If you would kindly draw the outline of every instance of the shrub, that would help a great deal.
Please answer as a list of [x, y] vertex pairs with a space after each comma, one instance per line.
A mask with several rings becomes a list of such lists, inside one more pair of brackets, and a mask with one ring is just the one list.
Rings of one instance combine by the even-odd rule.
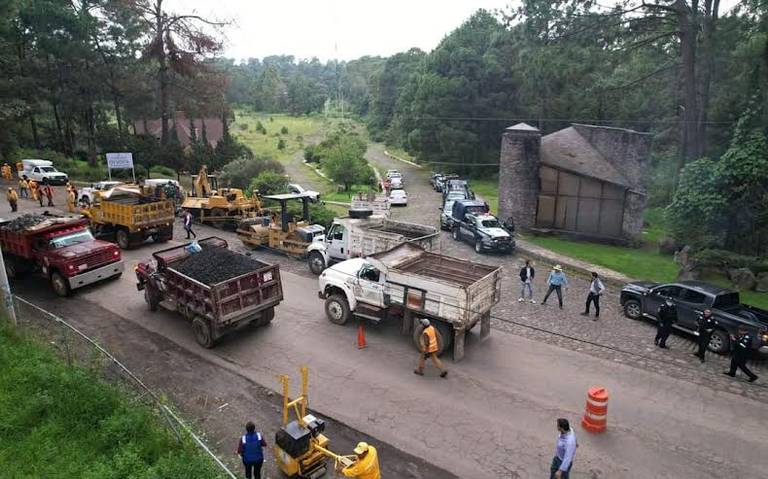
[[244, 189], [248, 188], [252, 179], [256, 177], [264, 171], [272, 171], [283, 174], [284, 170], [282, 164], [268, 156], [259, 156], [251, 159], [240, 159], [232, 161], [224, 166], [221, 173], [221, 178], [223, 185]]
[[287, 127], [283, 126], [280, 131], [281, 134], [288, 134], [288, 130]]
[[[328, 229], [331, 225], [336, 215], [335, 211], [321, 204], [312, 203], [309, 208], [310, 212], [310, 218], [312, 223], [321, 225]], [[303, 215], [301, 203], [295, 202], [290, 202], [287, 210], [294, 216], [299, 217]]]
[[319, 163], [321, 158], [319, 154], [321, 149], [316, 145], [307, 145], [304, 150], [304, 158], [306, 162], [311, 163]]
[[249, 125], [246, 123], [240, 123], [238, 126], [238, 128], [242, 131], [246, 131], [249, 129]]
[[256, 131], [261, 133], [265, 135], [267, 134], [267, 132], [264, 126], [261, 122], [262, 121], [257, 121], [255, 129]]
[[152, 178], [170, 178], [175, 179], [177, 176], [177, 172], [171, 168], [165, 166], [159, 165], [150, 167], [150, 174]]
[[286, 143], [282, 138], [278, 141], [277, 145], [277, 149], [281, 151], [286, 149]]
[[764, 271], [768, 271], [768, 260], [764, 258], [759, 258], [740, 254], [725, 250], [715, 249], [705, 249], [699, 251], [694, 254], [694, 258], [702, 267], [714, 267], [724, 269], [747, 268], [751, 270], [756, 274]]
[[250, 194], [257, 190], [260, 195], [268, 195], [287, 192], [288, 179], [284, 174], [274, 171], [268, 170], [262, 172], [257, 176], [251, 180], [248, 190]]

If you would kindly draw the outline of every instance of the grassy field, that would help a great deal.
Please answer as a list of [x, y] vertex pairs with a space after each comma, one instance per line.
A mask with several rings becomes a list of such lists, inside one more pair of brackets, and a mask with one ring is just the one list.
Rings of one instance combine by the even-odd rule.
[[47, 477], [54, 478], [79, 478], [83, 479], [124, 478], [204, 479], [222, 477], [209, 461], [189, 442], [178, 443], [147, 407], [124, 398], [116, 389], [103, 383], [91, 373], [77, 367], [68, 367], [47, 348], [25, 340], [0, 325], [0, 465], [0, 477], [15, 478]]
[[[236, 114], [236, 121], [231, 127], [232, 134], [252, 150], [255, 155], [266, 155], [278, 160], [283, 161], [290, 159], [294, 153], [303, 149], [308, 138], [323, 135], [334, 125], [334, 120], [325, 118], [321, 116], [293, 116], [281, 114], [271, 114], [238, 110]], [[283, 150], [278, 149], [278, 143], [281, 138], [286, 143]], [[256, 130], [258, 122], [265, 128], [266, 134]], [[287, 128], [287, 133], [282, 133], [283, 128]]]

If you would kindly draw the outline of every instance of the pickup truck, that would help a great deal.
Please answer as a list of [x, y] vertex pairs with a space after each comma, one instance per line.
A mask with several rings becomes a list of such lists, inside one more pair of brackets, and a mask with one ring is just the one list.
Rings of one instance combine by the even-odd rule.
[[333, 323], [343, 325], [354, 315], [374, 322], [400, 320], [402, 333], [411, 335], [417, 349], [423, 328], [417, 319], [429, 318], [437, 331], [439, 354], [453, 347], [453, 360], [458, 361], [463, 358], [465, 333], [481, 323], [481, 338], [489, 335], [491, 309], [500, 300], [502, 271], [500, 267], [489, 266], [428, 252], [414, 244], [404, 243], [395, 248], [363, 258], [353, 258], [326, 269], [319, 277], [318, 295], [324, 302], [326, 316]]
[[319, 274], [331, 264], [360, 256], [364, 256], [390, 249], [404, 242], [414, 243], [428, 250], [437, 244], [438, 231], [433, 227], [399, 221], [391, 220], [382, 216], [369, 216], [360, 218], [343, 217], [335, 219], [326, 235], [316, 237], [307, 249], [309, 269], [315, 274]]
[[451, 231], [454, 223], [453, 218], [453, 205], [458, 201], [468, 199], [467, 192], [455, 190], [451, 192], [446, 196], [442, 207], [437, 208], [441, 210], [440, 219], [440, 229], [447, 231]]
[[86, 187], [81, 188], [78, 192], [78, 201], [86, 206], [90, 205], [93, 199], [94, 192], [100, 192], [107, 191], [124, 184], [123, 182], [117, 181], [101, 181], [99, 182], [93, 183]]
[[[512, 236], [493, 215], [485, 213], [466, 213], [462, 221], [456, 217], [453, 218], [452, 236], [454, 240], [468, 242], [474, 245], [475, 252], [481, 254], [490, 251], [510, 252], [514, 250], [515, 246], [515, 241]], [[453, 207], [456, 208], [455, 202]]]
[[25, 176], [30, 179], [42, 184], [59, 185], [63, 185], [67, 183], [69, 179], [66, 173], [58, 171], [50, 160], [32, 159], [21, 159], [22, 166], [22, 170], [18, 172], [19, 179]]
[[63, 297], [68, 296], [76, 289], [106, 279], [121, 276], [124, 266], [119, 248], [110, 243], [94, 239], [88, 227], [88, 220], [80, 218], [40, 215], [24, 215], [14, 220], [0, 223], [0, 246], [5, 256], [6, 275], [12, 279], [26, 273], [40, 273], [47, 279], [56, 294]]
[[710, 308], [718, 324], [718, 328], [713, 334], [708, 348], [713, 352], [723, 354], [731, 349], [731, 337], [736, 335], [739, 326], [744, 326], [753, 333], [755, 350], [768, 345], [768, 311], [741, 304], [738, 292], [698, 281], [683, 281], [674, 283], [632, 282], [625, 285], [621, 291], [620, 302], [627, 317], [636, 320], [644, 317], [656, 320], [658, 306], [669, 297], [677, 305], [678, 317], [676, 328], [697, 336], [697, 317], [705, 308]]
[[[282, 301], [283, 297], [279, 266], [267, 264], [229, 250], [227, 242], [221, 238], [210, 237], [196, 242], [199, 251], [195, 251], [191, 244], [185, 244], [155, 252], [150, 260], [139, 263], [136, 268], [137, 289], [143, 292], [150, 311], [156, 311], [160, 306], [180, 314], [192, 322], [196, 342], [206, 348], [212, 348], [218, 339], [226, 333], [251, 323], [260, 326], [270, 323], [274, 317], [274, 308]], [[189, 261], [195, 261], [196, 265], [189, 265]]]

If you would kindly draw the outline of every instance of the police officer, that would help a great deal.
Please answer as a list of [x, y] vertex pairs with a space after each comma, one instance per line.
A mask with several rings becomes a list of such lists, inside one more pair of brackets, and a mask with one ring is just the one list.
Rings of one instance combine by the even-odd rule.
[[697, 320], [698, 342], [698, 352], [693, 354], [703, 363], [705, 360], [705, 353], [711, 339], [711, 337], [718, 323], [714, 317], [711, 310], [708, 308], [699, 314]]
[[659, 306], [657, 313], [658, 322], [657, 325], [657, 334], [654, 341], [656, 345], [663, 349], [667, 349], [666, 342], [669, 335], [670, 335], [673, 324], [677, 322], [677, 308], [673, 301], [669, 297]]
[[262, 434], [256, 431], [255, 423], [249, 421], [246, 425], [246, 433], [240, 439], [238, 445], [237, 454], [241, 456], [244, 466], [246, 479], [261, 479], [261, 471], [264, 460], [263, 448], [267, 446]]
[[746, 363], [751, 349], [753, 340], [752, 336], [745, 327], [740, 326], [738, 330], [738, 337], [730, 336], [734, 342], [732, 353], [731, 362], [729, 371], [723, 373], [734, 378], [738, 367], [741, 371], [749, 377], [748, 382], [754, 382], [759, 378], [748, 368]]

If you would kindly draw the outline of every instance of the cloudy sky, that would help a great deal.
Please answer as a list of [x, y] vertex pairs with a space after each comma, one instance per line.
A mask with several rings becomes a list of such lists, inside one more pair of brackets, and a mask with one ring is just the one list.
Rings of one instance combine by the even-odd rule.
[[[415, 47], [428, 51], [434, 48], [444, 36], [457, 27], [479, 8], [491, 10], [508, 9], [514, 0], [281, 0], [274, 1], [258, 0], [165, 0], [168, 8], [179, 13], [195, 12], [206, 17], [231, 20], [233, 24], [225, 28], [226, 42], [225, 56], [241, 60], [251, 57], [261, 58], [272, 54], [291, 54], [298, 58], [318, 57], [323, 61], [336, 58], [348, 60], [367, 55], [387, 56]], [[721, 12], [730, 8], [739, 0], [721, 0]], [[603, 5], [611, 4], [614, 0], [604, 0]]]

